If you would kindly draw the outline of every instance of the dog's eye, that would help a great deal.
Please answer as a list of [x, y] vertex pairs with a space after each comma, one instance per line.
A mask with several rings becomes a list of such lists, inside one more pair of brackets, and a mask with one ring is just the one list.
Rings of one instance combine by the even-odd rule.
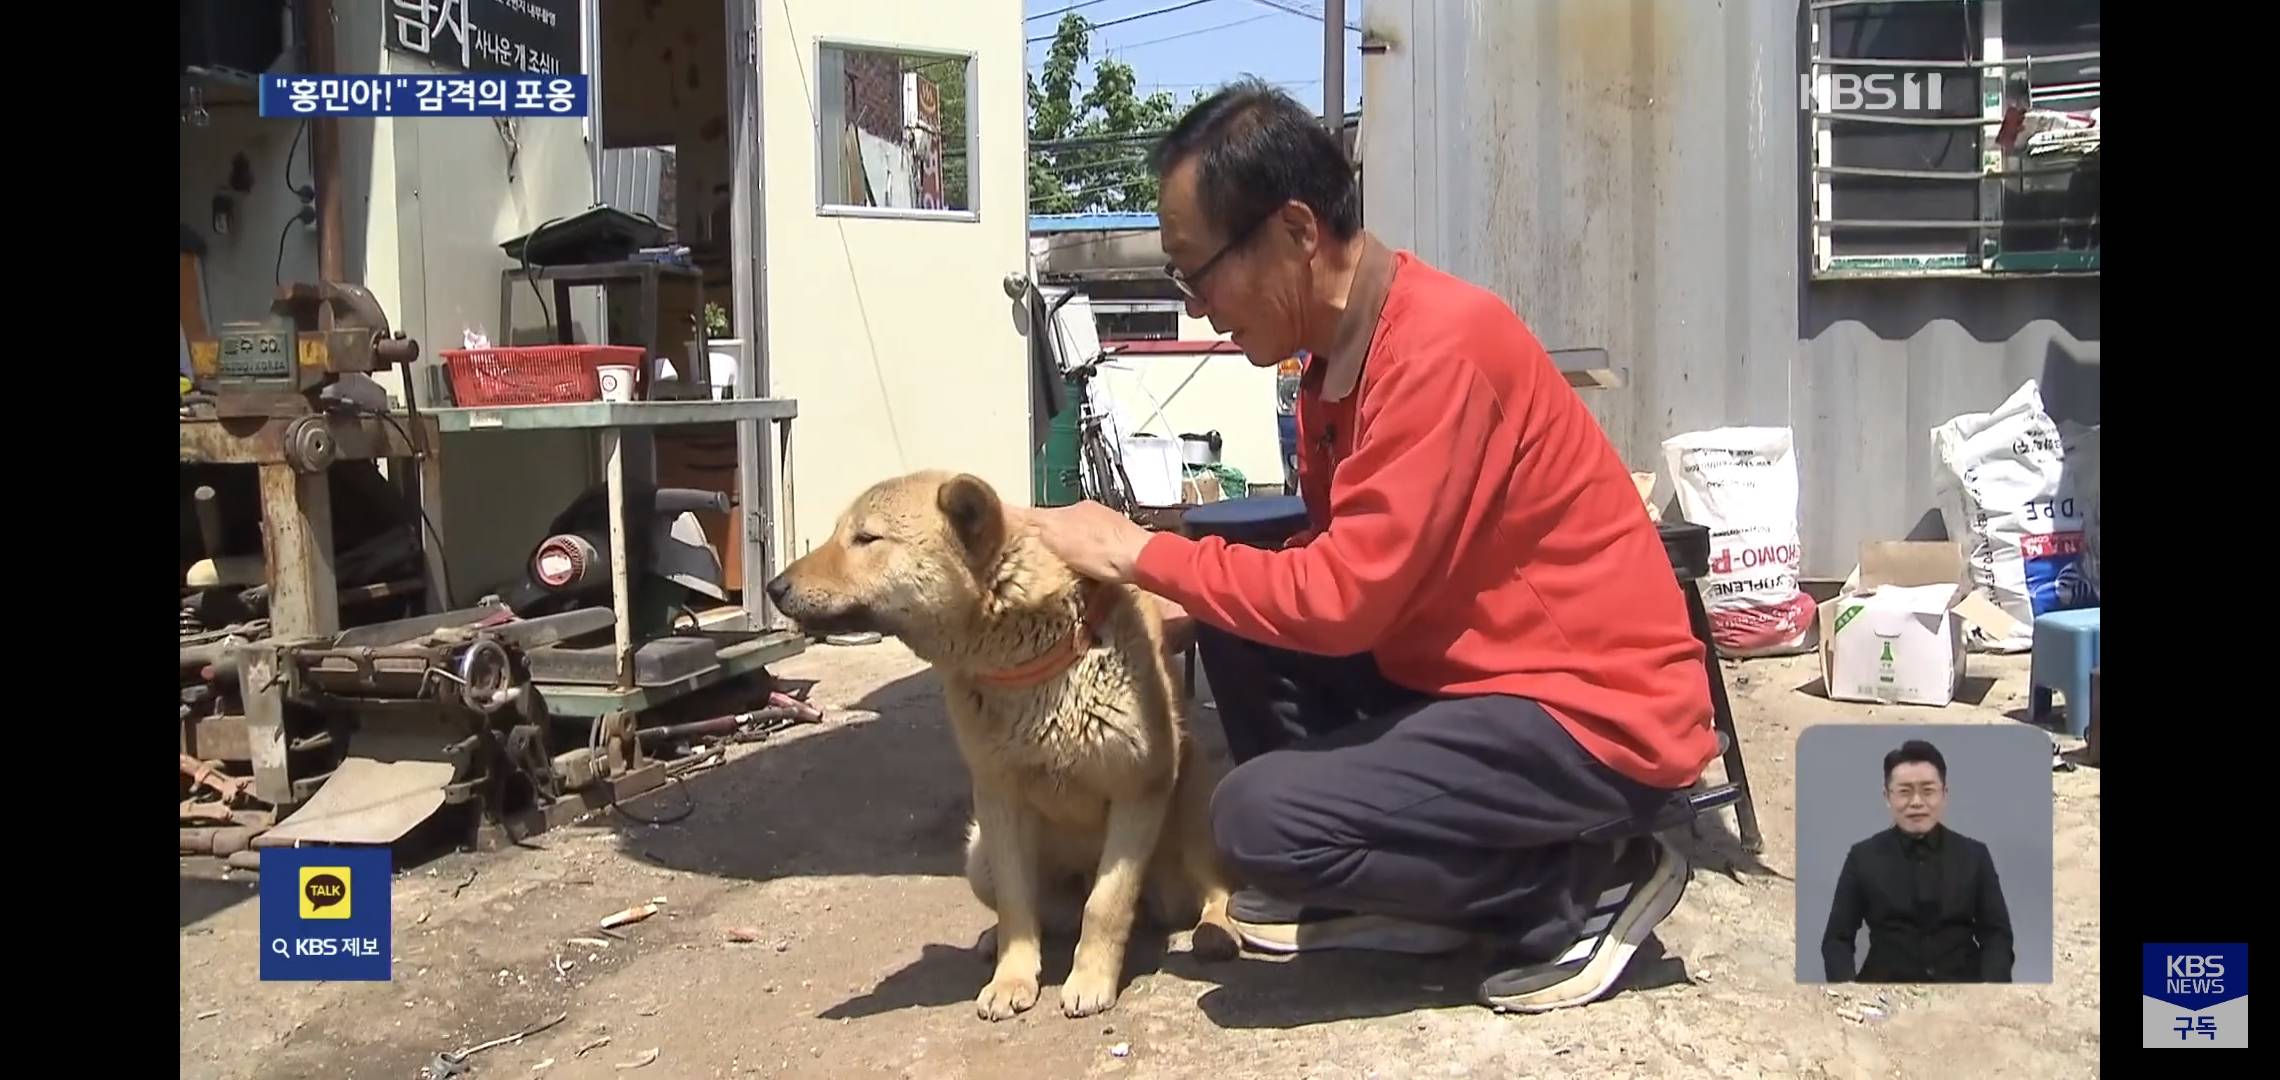
[[857, 532], [852, 539], [852, 544], [858, 547], [870, 545], [880, 539], [877, 535], [867, 532]]

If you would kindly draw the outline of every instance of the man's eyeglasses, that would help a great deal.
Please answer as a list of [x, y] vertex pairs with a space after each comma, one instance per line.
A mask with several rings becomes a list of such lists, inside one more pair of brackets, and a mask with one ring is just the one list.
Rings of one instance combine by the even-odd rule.
[[1227, 256], [1245, 244], [1279, 214], [1279, 207], [1259, 218], [1197, 267], [1193, 272], [1184, 272], [1171, 263], [1166, 263], [1163, 268], [1165, 274], [1189, 300], [1202, 301], [1200, 290], [1205, 276]]

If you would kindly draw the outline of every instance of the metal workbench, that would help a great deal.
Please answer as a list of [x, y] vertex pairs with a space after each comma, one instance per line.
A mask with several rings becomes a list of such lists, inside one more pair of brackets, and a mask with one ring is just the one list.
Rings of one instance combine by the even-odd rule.
[[[564, 715], [596, 715], [615, 710], [638, 711], [803, 651], [806, 639], [791, 630], [769, 630], [761, 581], [746, 581], [744, 590], [745, 628], [761, 633], [720, 650], [719, 669], [666, 686], [640, 687], [635, 676], [635, 651], [630, 608], [630, 584], [635, 570], [628, 565], [628, 525], [625, 516], [629, 440], [647, 444], [650, 432], [657, 427], [735, 422], [775, 424], [788, 477], [791, 421], [798, 415], [797, 401], [788, 399], [735, 399], [714, 401], [581, 402], [572, 404], [440, 408], [423, 411], [443, 433], [587, 430], [599, 434], [606, 475], [616, 680], [615, 687], [546, 686], [550, 708]], [[738, 514], [737, 542], [745, 543], [748, 574], [768, 564], [752, 550], [767, 543], [767, 519], [759, 507], [747, 505]], [[790, 492], [782, 499], [789, 515]]]
[[180, 421], [180, 461], [187, 464], [250, 465], [258, 469], [266, 579], [271, 588], [270, 619], [274, 634], [289, 638], [326, 636], [339, 631], [338, 588], [333, 571], [332, 515], [328, 471], [300, 471], [292, 465], [284, 445], [297, 424], [321, 424], [330, 436], [336, 458], [342, 461], [390, 460], [416, 477], [416, 500], [427, 531], [421, 537], [426, 580], [425, 609], [433, 613], [449, 606], [442, 585], [445, 576], [442, 559], [440, 453], [435, 422], [425, 414], [411, 417], [286, 416], [237, 418], [183, 417]]

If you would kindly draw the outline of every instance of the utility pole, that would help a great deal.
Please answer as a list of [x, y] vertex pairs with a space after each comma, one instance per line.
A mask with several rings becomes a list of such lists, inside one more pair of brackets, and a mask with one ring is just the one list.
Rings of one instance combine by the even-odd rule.
[[1344, 89], [1343, 85], [1344, 63], [1344, 0], [1323, 0], [1323, 61], [1324, 121], [1343, 147]]

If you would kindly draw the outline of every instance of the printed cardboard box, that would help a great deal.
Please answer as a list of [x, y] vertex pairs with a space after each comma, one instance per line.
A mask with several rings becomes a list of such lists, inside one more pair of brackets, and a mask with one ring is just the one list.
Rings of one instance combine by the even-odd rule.
[[1966, 673], [1966, 628], [1971, 625], [1995, 633], [2007, 633], [2013, 620], [1998, 607], [1971, 592], [1961, 549], [1951, 541], [1863, 543], [1859, 564], [1839, 595], [1819, 606], [1820, 651], [1826, 694], [1833, 700], [1945, 706], [1956, 697]]

